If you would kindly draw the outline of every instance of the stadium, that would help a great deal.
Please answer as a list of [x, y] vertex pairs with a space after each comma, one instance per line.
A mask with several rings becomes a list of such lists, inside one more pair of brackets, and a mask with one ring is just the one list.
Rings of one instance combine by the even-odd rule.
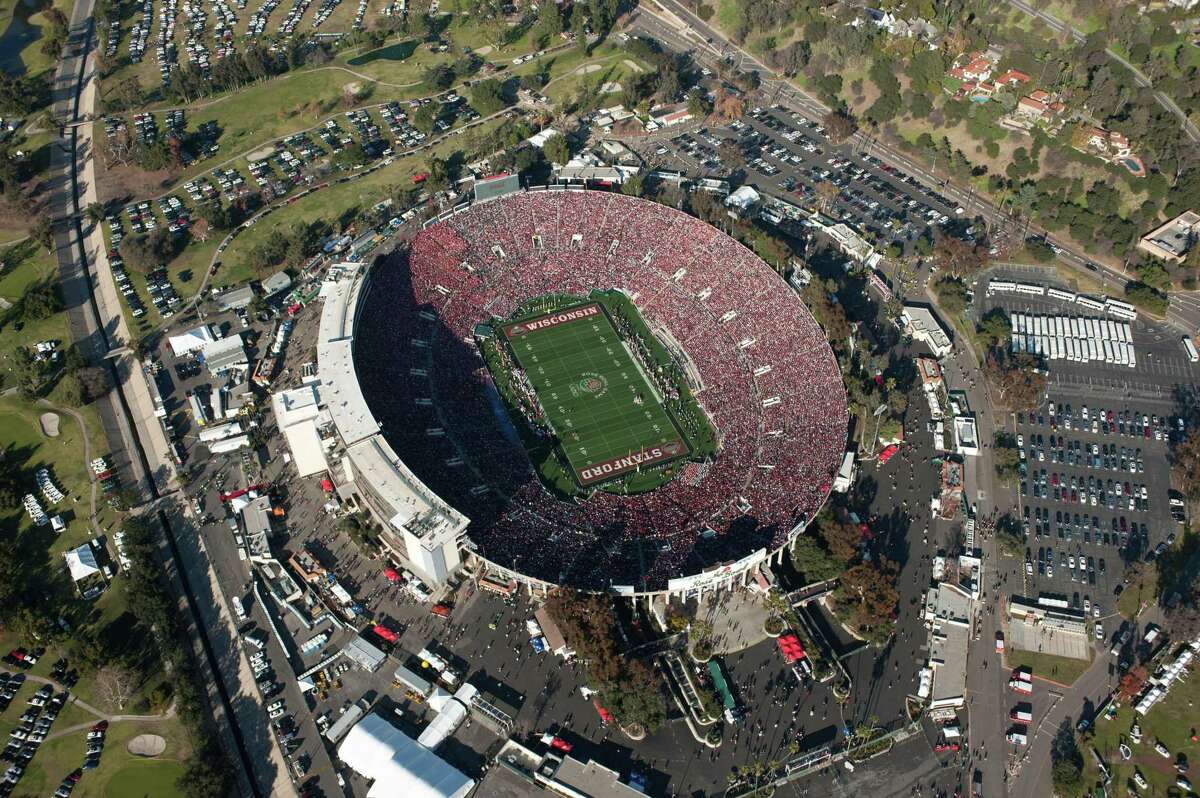
[[841, 374], [823, 332], [793, 290], [763, 261], [722, 232], [678, 210], [620, 194], [573, 189], [518, 192], [457, 208], [426, 224], [405, 250], [377, 260], [368, 273], [328, 293], [317, 347], [322, 389], [351, 465], [345, 472], [411, 563], [436, 581], [458, 568], [460, 556], [493, 575], [541, 590], [560, 584], [627, 595], [696, 593], [740, 580], [786, 547], [826, 501], [844, 450], [848, 419]]

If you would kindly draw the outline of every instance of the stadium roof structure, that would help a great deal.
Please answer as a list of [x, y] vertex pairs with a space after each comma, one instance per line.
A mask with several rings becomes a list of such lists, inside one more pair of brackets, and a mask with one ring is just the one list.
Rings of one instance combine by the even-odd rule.
[[474, 193], [476, 202], [491, 200], [518, 191], [520, 187], [519, 175], [515, 174], [502, 174], [477, 179], [474, 186]]
[[348, 732], [338, 749], [339, 758], [363, 777], [373, 782], [367, 793], [368, 798], [389, 798], [399, 795], [409, 798], [465, 798], [475, 786], [474, 781], [375, 713], [369, 713]]
[[[421, 505], [451, 508], [463, 519], [471, 553], [497, 572], [541, 588], [558, 584], [623, 593], [684, 592], [728, 583], [786, 545], [817, 513], [827, 498], [844, 454], [848, 416], [841, 375], [825, 335], [795, 292], [760, 258], [710, 225], [671, 208], [622, 194], [550, 187], [452, 210], [421, 229], [407, 249], [378, 262], [363, 281], [369, 291], [347, 286], [326, 300], [318, 349], [325, 398], [327, 372], [334, 385], [329, 408], [357, 471], [355, 483], [379, 516], [404, 526]], [[675, 477], [648, 493], [626, 496], [599, 488], [562, 503], [543, 486], [489, 386], [473, 336], [496, 319], [513, 319], [530, 301], [549, 294], [589, 299], [593, 292], [619, 292], [632, 299], [641, 320], [671, 343], [723, 443], [719, 455], [703, 464], [677, 459]]]

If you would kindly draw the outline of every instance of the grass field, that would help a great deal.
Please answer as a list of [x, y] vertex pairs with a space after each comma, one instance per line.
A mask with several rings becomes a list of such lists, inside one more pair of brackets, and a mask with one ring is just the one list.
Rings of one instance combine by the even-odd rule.
[[1081, 660], [1022, 650], [1010, 649], [1005, 656], [1009, 668], [1027, 667], [1031, 669], [1035, 677], [1042, 678], [1068, 685], [1072, 684], [1091, 666], [1091, 659]]
[[[1200, 745], [1190, 739], [1192, 729], [1198, 726], [1196, 704], [1200, 699], [1200, 680], [1193, 674], [1172, 685], [1166, 699], [1159, 702], [1144, 716], [1139, 718], [1131, 707], [1122, 703], [1112, 719], [1098, 718], [1090, 736], [1079, 743], [1085, 760], [1084, 785], [1091, 785], [1099, 779], [1099, 773], [1090, 751], [1093, 745], [1110, 769], [1113, 779], [1108, 789], [1108, 795], [1122, 794], [1126, 783], [1131, 784], [1135, 766], [1150, 785], [1150, 790], [1141, 794], [1158, 795], [1184, 794], [1175, 788], [1174, 758], [1182, 755], [1193, 764], [1200, 758]], [[1143, 731], [1142, 744], [1133, 744], [1127, 735], [1136, 719]], [[1171, 754], [1171, 759], [1161, 757], [1153, 748], [1156, 740], [1161, 741]], [[1123, 740], [1129, 746], [1133, 756], [1127, 761], [1121, 758], [1118, 747]], [[1187, 776], [1194, 784], [1196, 777], [1194, 768]]]
[[638, 469], [638, 462], [663, 463], [687, 454], [686, 443], [599, 304], [587, 303], [504, 326], [505, 334], [540, 403], [579, 485], [591, 485]]

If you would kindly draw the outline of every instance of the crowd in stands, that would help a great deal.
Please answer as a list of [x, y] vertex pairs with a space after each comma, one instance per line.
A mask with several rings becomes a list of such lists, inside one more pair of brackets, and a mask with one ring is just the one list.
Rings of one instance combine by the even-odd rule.
[[[837, 364], [819, 326], [797, 296], [764, 262], [733, 240], [693, 217], [656, 203], [606, 192], [534, 191], [477, 204], [421, 231], [407, 250], [376, 266], [355, 334], [356, 367], [364, 394], [394, 449], [434, 491], [471, 518], [468, 536], [484, 558], [539, 578], [593, 588], [630, 584], [639, 590], [664, 588], [667, 580], [783, 543], [792, 529], [813, 516], [827, 496], [843, 452], [848, 421], [845, 393]], [[475, 343], [476, 326], [507, 317], [530, 298], [553, 293], [586, 297], [591, 290], [616, 288], [632, 298], [650, 329], [665, 328], [691, 360], [700, 382], [695, 395], [714, 421], [720, 443], [716, 458], [650, 493], [624, 497], [600, 490], [573, 501], [560, 501], [538, 481]]]

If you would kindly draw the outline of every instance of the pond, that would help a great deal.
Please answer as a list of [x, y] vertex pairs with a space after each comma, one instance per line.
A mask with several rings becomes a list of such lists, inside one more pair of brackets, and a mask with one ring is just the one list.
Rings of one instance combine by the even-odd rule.
[[370, 51], [347, 62], [352, 66], [362, 66], [379, 60], [392, 61], [401, 61], [407, 59], [415, 50], [418, 43], [414, 40], [408, 40]]
[[42, 37], [42, 27], [29, 22], [30, 17], [41, 9], [42, 3], [37, 0], [18, 0], [7, 27], [0, 37], [0, 70], [13, 77], [23, 76], [26, 72], [26, 65], [20, 55], [23, 51]]

